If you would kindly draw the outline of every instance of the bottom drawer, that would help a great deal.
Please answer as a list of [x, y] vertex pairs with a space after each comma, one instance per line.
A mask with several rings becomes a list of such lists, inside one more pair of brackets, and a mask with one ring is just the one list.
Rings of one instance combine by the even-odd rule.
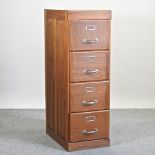
[[76, 142], [80, 141], [91, 140], [105, 138], [109, 138], [109, 111], [95, 111], [97, 112], [92, 112], [76, 113], [72, 113], [70, 116], [70, 142]]

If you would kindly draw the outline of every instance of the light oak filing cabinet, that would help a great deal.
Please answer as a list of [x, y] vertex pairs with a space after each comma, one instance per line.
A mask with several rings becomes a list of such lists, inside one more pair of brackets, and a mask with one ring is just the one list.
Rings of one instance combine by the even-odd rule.
[[106, 10], [94, 11], [76, 11], [54, 10], [45, 10], [45, 40], [46, 82], [46, 133], [54, 139], [68, 151], [100, 147], [110, 145], [109, 134], [109, 127], [110, 91], [109, 75], [110, 71], [110, 38], [111, 16], [111, 11]]

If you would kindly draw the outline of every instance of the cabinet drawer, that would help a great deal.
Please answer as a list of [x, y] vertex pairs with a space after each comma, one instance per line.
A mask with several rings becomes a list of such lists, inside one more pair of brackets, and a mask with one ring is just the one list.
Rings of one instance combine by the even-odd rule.
[[92, 52], [71, 52], [70, 55], [70, 80], [71, 82], [86, 81], [101, 80], [105, 80], [109, 79], [109, 52], [102, 52], [94, 51]]
[[109, 136], [109, 111], [99, 111], [97, 112], [92, 112], [78, 113], [74, 113], [70, 115], [70, 142], [75, 142], [80, 141], [91, 140], [95, 139], [108, 138]]
[[109, 45], [110, 35], [110, 21], [108, 20], [78, 20], [74, 21], [74, 20], [70, 22], [70, 50], [74, 51], [75, 50], [84, 50], [105, 49], [109, 49], [110, 43]]
[[109, 82], [107, 81], [104, 81], [100, 82], [95, 82], [77, 83], [71, 83], [70, 86], [70, 108], [71, 112], [79, 112], [84, 111], [99, 110], [108, 109], [109, 107]]

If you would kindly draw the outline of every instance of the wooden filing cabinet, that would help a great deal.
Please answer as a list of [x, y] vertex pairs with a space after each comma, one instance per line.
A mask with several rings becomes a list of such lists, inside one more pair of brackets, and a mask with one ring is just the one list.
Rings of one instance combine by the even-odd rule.
[[110, 40], [111, 18], [111, 11], [107, 10], [93, 11], [77, 11], [55, 10], [45, 10], [45, 66], [46, 100], [46, 133], [50, 136], [67, 150], [69, 151], [108, 146], [110, 145], [109, 132], [110, 98]]

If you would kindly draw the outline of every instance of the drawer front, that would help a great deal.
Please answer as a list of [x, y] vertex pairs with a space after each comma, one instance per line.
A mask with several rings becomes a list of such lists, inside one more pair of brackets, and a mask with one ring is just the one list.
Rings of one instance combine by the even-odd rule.
[[110, 38], [110, 21], [108, 20], [77, 20], [75, 21], [71, 21], [70, 26], [70, 49], [71, 51], [78, 50], [84, 50], [105, 49], [109, 49], [110, 47], [110, 42], [109, 44]]
[[77, 83], [71, 83], [70, 86], [70, 108], [71, 112], [80, 112], [85, 111], [98, 110], [109, 109], [109, 82], [107, 81], [103, 81], [101, 82], [95, 82]]
[[102, 80], [108, 80], [109, 78], [109, 52], [100, 52], [94, 51], [92, 52], [71, 52], [70, 55], [70, 81], [72, 82], [85, 81]]
[[78, 113], [74, 113], [70, 115], [70, 142], [74, 142], [90, 140], [105, 138], [108, 138], [109, 136], [109, 111], [100, 111], [96, 112], [92, 112]]

